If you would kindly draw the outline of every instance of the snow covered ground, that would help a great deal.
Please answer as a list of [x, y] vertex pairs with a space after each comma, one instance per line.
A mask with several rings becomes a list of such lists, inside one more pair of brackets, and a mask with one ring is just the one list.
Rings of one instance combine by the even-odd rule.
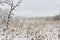
[[[21, 21], [20, 24], [19, 23], [16, 23], [17, 24], [12, 27], [12, 25], [9, 27], [9, 29], [8, 29], [7, 30], [5, 29], [6, 27], [2, 25], [2, 26], [0, 25], [0, 40], [47, 40], [48, 39], [48, 40], [58, 40], [58, 27], [60, 26], [58, 22], [48, 22], [47, 20], [46, 22], [39, 22], [39, 21], [26, 21], [22, 24]], [[14, 23], [15, 24], [15, 23]], [[18, 25], [19, 24], [19, 25]]]

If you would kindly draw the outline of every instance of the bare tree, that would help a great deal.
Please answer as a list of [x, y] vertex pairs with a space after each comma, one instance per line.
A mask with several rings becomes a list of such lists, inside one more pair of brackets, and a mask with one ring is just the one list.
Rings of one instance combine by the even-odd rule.
[[17, 5], [14, 4], [14, 0], [3, 0], [5, 1], [0, 0], [0, 3], [3, 4], [5, 3], [6, 4], [10, 6], [9, 8], [10, 8], [7, 18], [7, 24], [6, 22], [7, 26], [7, 30], [9, 26], [9, 22], [12, 14], [13, 9], [14, 11], [16, 7], [19, 6], [22, 1], [20, 0], [15, 4]]
[[56, 15], [53, 17], [54, 22], [55, 21], [60, 21], [60, 14]]

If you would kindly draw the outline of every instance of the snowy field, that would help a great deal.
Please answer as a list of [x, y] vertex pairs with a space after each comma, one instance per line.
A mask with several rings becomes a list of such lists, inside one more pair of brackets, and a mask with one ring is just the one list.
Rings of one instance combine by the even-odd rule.
[[60, 27], [59, 22], [52, 21], [54, 22], [48, 21], [40, 21], [36, 20], [38, 21], [32, 20], [25, 20], [24, 22], [20, 20], [21, 21], [17, 21], [13, 23], [15, 24], [12, 23], [10, 24], [9, 29], [6, 30], [6, 25], [2, 24], [4, 25], [0, 25], [0, 40], [60, 40], [58, 39], [59, 29], [59, 25]]

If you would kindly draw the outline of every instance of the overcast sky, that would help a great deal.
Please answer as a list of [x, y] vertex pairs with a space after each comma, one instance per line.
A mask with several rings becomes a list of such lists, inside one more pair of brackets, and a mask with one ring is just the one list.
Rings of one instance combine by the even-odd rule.
[[20, 7], [18, 7], [17, 11], [13, 13], [16, 13], [16, 15], [21, 16], [30, 17], [34, 16], [32, 17], [39, 16], [53, 16], [60, 13], [60, 0], [23, 0], [23, 2], [22, 2]]

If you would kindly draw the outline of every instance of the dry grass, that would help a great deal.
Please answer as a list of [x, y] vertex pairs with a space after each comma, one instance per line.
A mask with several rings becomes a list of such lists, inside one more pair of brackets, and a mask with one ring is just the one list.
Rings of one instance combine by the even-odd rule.
[[[5, 31], [4, 36], [5, 36], [5, 38], [8, 38], [8, 40], [10, 39], [13, 39], [13, 37], [18, 36], [19, 35], [21, 37], [21, 36], [24, 33], [25, 37], [28, 39], [28, 38], [31, 38], [30, 40], [43, 40], [43, 36], [42, 35], [43, 34], [44, 28], [47, 28], [47, 26], [53, 25], [54, 26], [57, 25], [60, 28], [59, 26], [60, 26], [60, 21], [51, 21], [51, 20], [47, 21], [46, 20], [23, 20], [21, 21], [20, 19], [19, 21], [14, 21], [13, 23], [10, 23], [9, 28], [7, 31]], [[58, 30], [59, 31], [59, 29]], [[12, 35], [14, 35], [12, 36]], [[24, 32], [25, 32], [25, 33]]]

